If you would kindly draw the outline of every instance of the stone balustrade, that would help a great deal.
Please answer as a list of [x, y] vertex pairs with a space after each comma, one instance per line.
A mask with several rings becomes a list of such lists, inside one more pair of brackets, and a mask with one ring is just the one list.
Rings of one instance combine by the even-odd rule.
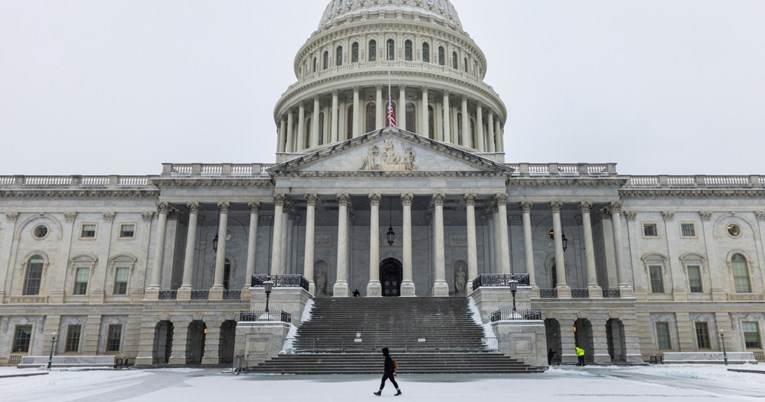
[[746, 176], [690, 175], [682, 176], [678, 176], [658, 175], [660, 176], [630, 176], [624, 188], [727, 188], [739, 188], [743, 187], [750, 188], [765, 187], [765, 176], [756, 175]]
[[32, 176], [17, 175], [13, 176], [0, 176], [0, 187], [14, 187], [12, 188], [24, 187], [103, 187], [107, 188], [151, 186], [150, 180], [157, 176], [119, 176], [115, 175], [103, 176], [82, 176], [78, 175], [64, 176]]
[[506, 165], [514, 170], [513, 176], [525, 177], [546, 176], [617, 176], [616, 163], [602, 163], [598, 164], [578, 163], [515, 163]]
[[219, 176], [227, 176], [250, 177], [268, 176], [267, 169], [275, 164], [258, 163], [244, 164], [225, 163], [221, 164], [210, 164], [196, 163], [180, 164], [164, 163], [161, 177], [177, 177], [202, 176], [206, 177]]

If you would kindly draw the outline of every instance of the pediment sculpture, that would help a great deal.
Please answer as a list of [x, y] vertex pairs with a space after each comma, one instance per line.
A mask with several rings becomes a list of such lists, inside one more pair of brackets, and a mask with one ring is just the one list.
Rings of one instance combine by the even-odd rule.
[[381, 152], [379, 145], [373, 145], [369, 148], [360, 170], [373, 171], [381, 170], [382, 171], [415, 171], [415, 154], [412, 147], [407, 147], [402, 155], [397, 149], [392, 139], [387, 139], [384, 143], [384, 147]]

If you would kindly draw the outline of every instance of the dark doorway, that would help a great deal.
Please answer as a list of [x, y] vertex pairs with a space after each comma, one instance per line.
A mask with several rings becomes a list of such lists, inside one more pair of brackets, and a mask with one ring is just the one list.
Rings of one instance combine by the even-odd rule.
[[562, 354], [560, 328], [558, 320], [549, 318], [544, 320], [547, 346], [550, 351], [551, 349], [554, 353], [549, 364], [560, 364]]
[[207, 329], [207, 328], [204, 322], [199, 320], [195, 320], [190, 323], [188, 327], [186, 347], [186, 364], [201, 364], [202, 358], [204, 355], [204, 351]]
[[152, 358], [152, 364], [167, 364], [171, 355], [173, 332], [173, 323], [170, 321], [159, 321], [155, 327]]
[[608, 351], [611, 358], [612, 362], [626, 362], [626, 341], [624, 335], [624, 325], [620, 319], [612, 318], [607, 321], [606, 327]]
[[227, 364], [233, 364], [236, 335], [236, 321], [231, 320], [227, 320], [222, 323], [221, 327], [219, 349], [219, 359], [220, 363]]
[[401, 262], [394, 258], [387, 258], [380, 263], [380, 278], [379, 278], [382, 288], [382, 295], [392, 297], [400, 296], [400, 290], [403, 273], [403, 268]]
[[589, 363], [593, 362], [595, 353], [594, 346], [592, 326], [590, 321], [585, 318], [580, 318], [575, 321], [573, 328], [575, 339], [575, 345], [585, 350], [585, 361]]

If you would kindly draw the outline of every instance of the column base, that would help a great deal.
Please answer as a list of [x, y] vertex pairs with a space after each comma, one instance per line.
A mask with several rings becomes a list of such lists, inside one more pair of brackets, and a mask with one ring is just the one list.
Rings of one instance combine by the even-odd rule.
[[529, 291], [529, 298], [536, 298], [538, 299], [540, 295], [539, 287], [534, 284], [532, 284]]
[[449, 289], [448, 284], [444, 281], [439, 281], [435, 283], [434, 282], [433, 291], [433, 296], [438, 297], [449, 296]]
[[147, 288], [144, 294], [144, 299], [147, 300], [157, 300], [159, 299], [159, 295], [160, 289], [158, 288]]
[[367, 290], [366, 295], [368, 297], [378, 297], [382, 296], [382, 291], [380, 282], [376, 281], [372, 282], [369, 282], [367, 286]]
[[315, 296], [315, 284], [314, 282], [309, 280], [309, 287], [308, 291], [312, 298], [313, 297]]
[[414, 297], [416, 296], [415, 291], [415, 286], [413, 282], [411, 281], [404, 281], [401, 285], [401, 296], [406, 297]]
[[336, 282], [333, 286], [333, 297], [348, 297], [349, 295], [349, 291], [347, 282]]
[[184, 357], [178, 358], [180, 357], [170, 357], [168, 361], [168, 364], [171, 365], [185, 365], [186, 363], [186, 358]]
[[241, 296], [240, 296], [242, 301], [247, 301], [251, 300], [252, 296], [250, 292], [250, 287], [243, 287], [241, 291]]
[[201, 364], [204, 365], [217, 365], [221, 362], [220, 361], [219, 357], [216, 356], [212, 357], [208, 357], [206, 356], [202, 358], [202, 360]]
[[603, 298], [603, 294], [602, 289], [600, 286], [595, 285], [593, 286], [588, 286], [589, 299], [601, 299]]
[[630, 298], [634, 297], [634, 290], [631, 285], [622, 284], [620, 286], [619, 284], [620, 293], [620, 297], [623, 298]]
[[556, 286], [557, 294], [557, 298], [560, 299], [571, 299], [571, 290], [569, 286], [565, 284], [560, 285]]
[[177, 290], [177, 294], [176, 299], [179, 300], [190, 300], [191, 298], [192, 289], [190, 288], [180, 288]]
[[214, 287], [209, 290], [208, 296], [208, 300], [223, 300], [224, 289], [222, 286], [218, 288]]
[[153, 358], [151, 357], [136, 357], [134, 364], [136, 366], [151, 366], [153, 363]]

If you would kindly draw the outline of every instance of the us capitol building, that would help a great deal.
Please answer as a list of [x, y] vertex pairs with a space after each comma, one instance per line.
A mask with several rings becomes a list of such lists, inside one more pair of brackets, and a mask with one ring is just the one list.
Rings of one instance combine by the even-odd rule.
[[[27, 355], [116, 356], [141, 364], [228, 364], [237, 353], [237, 329], [241, 311], [264, 310], [263, 277], [275, 279], [270, 307], [289, 311], [292, 299], [350, 298], [356, 289], [362, 298], [415, 297], [471, 297], [479, 306], [484, 324], [492, 311], [512, 308], [511, 292], [501, 285], [494, 293], [476, 293], [512, 277], [518, 279], [518, 308], [542, 312], [544, 339], [534, 347], [560, 351], [556, 358], [575, 363], [574, 345], [583, 345], [593, 363], [642, 362], [673, 352], [697, 354], [722, 351], [722, 338], [728, 353], [747, 352], [762, 360], [762, 330], [765, 325], [765, 176], [632, 176], [618, 173], [614, 163], [526, 163], [505, 160], [506, 108], [498, 94], [484, 80], [488, 59], [462, 27], [456, 11], [448, 0], [331, 0], [314, 33], [297, 52], [293, 65], [297, 81], [286, 90], [275, 106], [276, 163], [232, 164], [171, 163], [156, 176], [0, 176], [0, 363], [14, 364]], [[301, 308], [292, 310], [292, 324], [300, 325]], [[396, 126], [387, 121], [390, 96]]]

